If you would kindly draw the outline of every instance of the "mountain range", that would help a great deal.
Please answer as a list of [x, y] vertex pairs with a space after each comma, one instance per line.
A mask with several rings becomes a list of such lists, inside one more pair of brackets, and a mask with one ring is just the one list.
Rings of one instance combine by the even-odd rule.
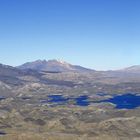
[[0, 82], [3, 82], [2, 83], [13, 87], [14, 86], [22, 86], [30, 83], [47, 84], [63, 86], [69, 86], [71, 87], [75, 85], [79, 85], [79, 83], [83, 83], [83, 85], [94, 83], [108, 84], [127, 83], [140, 83], [140, 66], [133, 66], [119, 70], [111, 71], [98, 71], [82, 67], [83, 66], [73, 65], [63, 61], [57, 60], [48, 60], [50, 61], [42, 60], [38, 60], [33, 62], [28, 62], [22, 65], [16, 67], [0, 64]]
[[[87, 68], [77, 65], [73, 65], [67, 62], [61, 60], [57, 60], [55, 59], [53, 60], [47, 60], [49, 61], [43, 60], [37, 60], [32, 62], [28, 62], [16, 67], [17, 68], [22, 70], [29, 69], [35, 70], [37, 71], [41, 71], [56, 72], [66, 72], [70, 71], [77, 72], [91, 72], [95, 71], [95, 70]], [[133, 66], [132, 66], [118, 70], [113, 70], [117, 72], [139, 73], [140, 73], [140, 65], [135, 65]]]
[[28, 73], [29, 74], [37, 72], [41, 72], [41, 71], [53, 73], [68, 72], [97, 72], [104, 73], [102, 72], [109, 73], [124, 73], [129, 74], [127, 73], [139, 74], [140, 72], [140, 65], [136, 65], [129, 67], [118, 70], [102, 71], [98, 71], [91, 69], [87, 68], [77, 65], [73, 65], [64, 61], [57, 60], [53, 59], [55, 60], [47, 60], [49, 61], [43, 60], [37, 60], [32, 62], [28, 62], [23, 64], [19, 66], [14, 67], [12, 66], [1, 64], [0, 65], [0, 76], [4, 76], [5, 75], [10, 76], [17, 75], [15, 76], [23, 75]]
[[68, 63], [64, 61], [59, 60], [55, 60], [56, 59], [52, 60], [47, 60], [49, 61], [43, 60], [37, 60], [33, 62], [28, 62], [22, 65], [17, 67], [18, 68], [23, 70], [26, 69], [30, 69], [38, 71], [43, 71], [58, 72], [66, 72], [71, 71], [75, 72], [73, 71], [78, 72], [89, 72], [94, 70], [92, 70], [87, 68], [81, 67], [83, 66], [73, 65]]

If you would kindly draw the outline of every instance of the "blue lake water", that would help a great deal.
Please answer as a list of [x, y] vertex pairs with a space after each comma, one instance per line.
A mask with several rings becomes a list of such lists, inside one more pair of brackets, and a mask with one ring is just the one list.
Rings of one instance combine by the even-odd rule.
[[49, 95], [48, 97], [51, 99], [47, 102], [58, 102], [56, 103], [63, 102], [64, 103], [68, 101], [70, 99], [65, 97], [64, 97], [61, 95]]
[[135, 95], [131, 94], [123, 94], [125, 95], [114, 96], [114, 97], [107, 100], [99, 101], [102, 102], [108, 102], [112, 103], [116, 105], [116, 108], [121, 109], [133, 109], [140, 106], [140, 96]]
[[7, 134], [3, 131], [0, 131], [0, 136], [6, 135]]
[[54, 104], [58, 103], [56, 104], [62, 104], [62, 105], [66, 104], [70, 101], [73, 101], [75, 105], [82, 106], [88, 106], [90, 103], [88, 100], [89, 97], [87, 96], [71, 97], [66, 97], [62, 95], [50, 95], [48, 96], [49, 100], [41, 100], [41, 103], [56, 103]]
[[88, 101], [89, 97], [85, 95], [84, 96], [80, 96], [75, 99], [76, 101], [76, 105], [81, 106], [87, 106], [91, 103]]
[[2, 100], [6, 99], [4, 96], [0, 96], [0, 100]]
[[[85, 95], [80, 96], [76, 97], [66, 97], [62, 95], [52, 95], [48, 96], [49, 100], [42, 100], [41, 104], [42, 103], [52, 103], [52, 104], [54, 103], [59, 105], [61, 105], [59, 104], [64, 105], [69, 103], [69, 101], [74, 101], [72, 102], [74, 105], [81, 106], [87, 106], [91, 104], [98, 103], [102, 103], [107, 102], [115, 104], [117, 109], [133, 109], [140, 106], [140, 96], [132, 94], [125, 94], [121, 95], [115, 96], [111, 98], [106, 100], [102, 100], [97, 102], [92, 101], [89, 96]], [[102, 94], [101, 96], [103, 96]]]

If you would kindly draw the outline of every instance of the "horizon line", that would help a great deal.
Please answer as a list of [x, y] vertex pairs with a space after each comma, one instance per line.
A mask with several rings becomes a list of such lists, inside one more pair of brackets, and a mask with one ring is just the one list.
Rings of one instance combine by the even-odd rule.
[[94, 68], [96, 69], [86, 66], [85, 66], [78, 64], [73, 64], [66, 61], [62, 59], [37, 59], [35, 60], [29, 61], [22, 63], [18, 65], [14, 65], [2, 63], [0, 61], [0, 64], [8, 66], [17, 67], [26, 63], [30, 63], [38, 61], [47, 61], [47, 62], [52, 60], [59, 61], [57, 62], [61, 61], [72, 65], [79, 66], [89, 69], [97, 71], [116, 71], [125, 69], [130, 67], [139, 66], [140, 66], [140, 65], [137, 64], [137, 66], [136, 64], [122, 67], [114, 69], [98, 69]]

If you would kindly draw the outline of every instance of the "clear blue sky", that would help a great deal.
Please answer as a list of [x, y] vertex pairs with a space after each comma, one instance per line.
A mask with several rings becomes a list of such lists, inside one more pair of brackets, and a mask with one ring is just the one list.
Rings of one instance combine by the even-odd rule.
[[69, 62], [73, 64], [78, 64], [87, 67], [100, 70], [113, 69], [117, 69], [133, 65], [140, 65], [140, 0], [0, 0], [0, 63], [8, 64], [13, 66], [21, 64], [28, 61], [33, 61], [37, 59], [62, 59]]

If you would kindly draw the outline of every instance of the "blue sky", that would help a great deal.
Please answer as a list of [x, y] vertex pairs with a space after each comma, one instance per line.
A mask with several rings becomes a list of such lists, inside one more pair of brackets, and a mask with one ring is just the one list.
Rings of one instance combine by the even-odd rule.
[[0, 0], [0, 63], [8, 64], [15, 66], [23, 63], [29, 61], [33, 61], [37, 59], [62, 59], [69, 62], [73, 64], [78, 64], [87, 67], [99, 70], [115, 69], [119, 69], [125, 67], [133, 65], [140, 65], [140, 1], [138, 0]]

